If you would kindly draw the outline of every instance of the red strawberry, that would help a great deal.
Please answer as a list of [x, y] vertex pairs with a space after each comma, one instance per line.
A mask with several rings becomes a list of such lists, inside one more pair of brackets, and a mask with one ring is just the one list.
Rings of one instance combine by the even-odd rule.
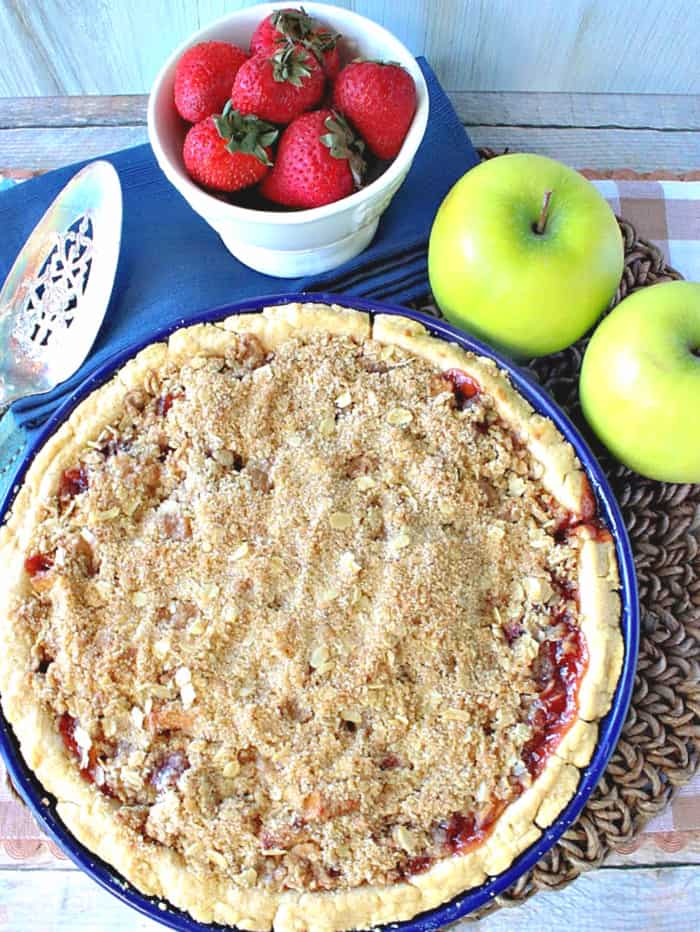
[[256, 184], [267, 175], [271, 166], [271, 146], [279, 133], [276, 128], [252, 115], [243, 115], [232, 109], [229, 100], [222, 114], [206, 118], [190, 128], [184, 142], [183, 157], [186, 169], [193, 179], [206, 187], [224, 191], [236, 191]]
[[363, 143], [356, 138], [341, 116], [329, 109], [325, 109], [302, 114], [285, 129], [280, 140], [275, 166], [262, 182], [260, 192], [270, 200], [288, 207], [311, 208], [334, 202], [350, 194], [360, 184], [365, 165], [361, 155]]
[[345, 67], [340, 73], [334, 85], [334, 106], [344, 114], [364, 139], [369, 149], [380, 159], [393, 159], [398, 153], [414, 116], [417, 102], [415, 84], [409, 73], [399, 64], [357, 60]]
[[260, 23], [253, 34], [250, 45], [252, 54], [263, 54], [270, 56], [288, 41], [302, 44], [313, 52], [322, 65], [327, 77], [331, 80], [335, 79], [340, 70], [340, 60], [336, 42], [340, 36], [331, 32], [324, 26], [314, 26], [314, 20], [302, 9], [287, 8], [273, 12]]
[[248, 57], [244, 51], [236, 46], [226, 42], [212, 41], [200, 43], [187, 50], [178, 61], [175, 74], [174, 97], [176, 108], [183, 118], [191, 122], [196, 123], [213, 114], [220, 113], [229, 97], [231, 86], [238, 70]]
[[244, 114], [253, 113], [262, 119], [281, 124], [289, 123], [297, 116], [317, 105], [322, 98], [325, 84], [324, 72], [313, 54], [300, 45], [287, 44], [279, 49], [270, 59], [259, 54], [247, 61], [237, 73], [231, 93], [233, 106]]
[[328, 33], [318, 32], [316, 37], [322, 57], [322, 65], [327, 77], [329, 81], [334, 81], [340, 72], [341, 67], [339, 51], [336, 42], [339, 37]]
[[252, 55], [263, 54], [270, 56], [283, 44], [288, 40], [296, 42], [308, 37], [313, 30], [313, 21], [303, 9], [287, 8], [281, 10], [277, 10], [260, 22], [251, 39], [250, 48]]

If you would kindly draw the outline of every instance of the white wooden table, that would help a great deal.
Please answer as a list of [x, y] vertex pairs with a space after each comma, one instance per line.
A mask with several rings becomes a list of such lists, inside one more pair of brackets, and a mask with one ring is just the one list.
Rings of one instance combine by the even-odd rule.
[[[669, 178], [700, 179], [700, 97], [679, 95], [595, 95], [459, 92], [452, 99], [476, 146], [539, 152], [604, 175], [617, 168]], [[562, 891], [538, 895], [515, 910], [500, 911], [480, 925], [489, 932], [528, 932], [535, 929], [597, 930], [665, 930], [680, 932], [700, 929], [700, 826], [683, 833], [683, 848], [674, 854], [672, 842], [662, 846], [650, 835], [633, 854], [612, 856], [604, 868], [582, 877]], [[0, 173], [22, 177], [147, 141], [143, 96], [98, 97], [0, 99]], [[130, 932], [156, 930], [155, 924], [134, 914], [96, 886], [68, 862], [49, 859], [24, 862], [1, 859], [0, 864], [0, 929], [15, 932]]]
[[[640, 173], [662, 170], [667, 177], [692, 174], [700, 180], [700, 96], [688, 95], [579, 94], [504, 92], [455, 92], [451, 98], [475, 146], [536, 152], [558, 158], [576, 167], [600, 170], [627, 169]], [[146, 141], [146, 98], [140, 94], [110, 97], [0, 98], [0, 171], [36, 172], [88, 158]]]

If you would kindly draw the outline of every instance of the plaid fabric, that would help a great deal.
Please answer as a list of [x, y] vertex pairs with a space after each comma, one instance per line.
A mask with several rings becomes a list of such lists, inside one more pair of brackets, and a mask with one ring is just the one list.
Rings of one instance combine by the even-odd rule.
[[[700, 281], [700, 181], [652, 181], [603, 179], [592, 181], [610, 203], [615, 213], [631, 222], [640, 234], [658, 246], [664, 254], [667, 262], [688, 279]], [[65, 858], [53, 844], [46, 841], [26, 809], [15, 800], [4, 781], [5, 771], [0, 762], [0, 864], [21, 861], [40, 863]], [[682, 790], [669, 808], [650, 823], [642, 837], [631, 844], [626, 850], [632, 851], [652, 835], [658, 847], [668, 851], [678, 851], [700, 839], [700, 774]], [[0, 190], [23, 179], [0, 177]]]
[[667, 263], [678, 270], [687, 280], [700, 281], [700, 182], [662, 181], [599, 180], [593, 182], [609, 202], [616, 213], [633, 224], [639, 234], [659, 247], [665, 255]]

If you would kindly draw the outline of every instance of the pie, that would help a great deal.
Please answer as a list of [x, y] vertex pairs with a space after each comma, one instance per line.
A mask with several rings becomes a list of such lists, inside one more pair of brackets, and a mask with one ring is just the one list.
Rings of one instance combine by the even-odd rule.
[[84, 400], [37, 454], [0, 536], [0, 694], [24, 755], [75, 836], [136, 886], [199, 919], [253, 929], [344, 931], [412, 917], [501, 872], [549, 826], [575, 793], [618, 680], [623, 655], [615, 548], [575, 452], [549, 420], [534, 411], [494, 363], [436, 338], [408, 318], [309, 303], [290, 304], [176, 331], [166, 343], [151, 344]]

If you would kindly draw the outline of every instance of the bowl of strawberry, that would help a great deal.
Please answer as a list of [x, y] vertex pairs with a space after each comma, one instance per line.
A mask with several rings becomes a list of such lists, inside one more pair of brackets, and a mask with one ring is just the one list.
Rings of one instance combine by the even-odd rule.
[[374, 22], [351, 11], [318, 3], [291, 8], [266, 3], [239, 10], [197, 32], [172, 54], [155, 80], [148, 106], [148, 136], [161, 169], [194, 210], [217, 231], [229, 251], [243, 263], [263, 273], [279, 277], [296, 277], [330, 271], [359, 254], [373, 240], [380, 218], [407, 175], [428, 123], [428, 94], [423, 75], [414, 57], [392, 34]]

